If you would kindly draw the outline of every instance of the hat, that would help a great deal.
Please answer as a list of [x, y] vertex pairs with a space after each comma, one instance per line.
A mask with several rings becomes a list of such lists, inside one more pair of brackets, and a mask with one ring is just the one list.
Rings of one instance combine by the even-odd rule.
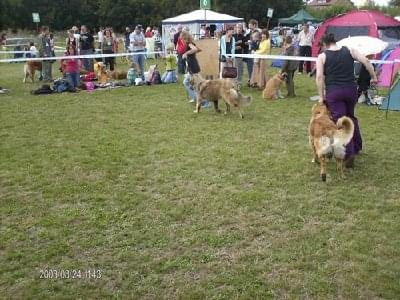
[[75, 31], [79, 30], [78, 29], [77, 26], [73, 26], [71, 29]]

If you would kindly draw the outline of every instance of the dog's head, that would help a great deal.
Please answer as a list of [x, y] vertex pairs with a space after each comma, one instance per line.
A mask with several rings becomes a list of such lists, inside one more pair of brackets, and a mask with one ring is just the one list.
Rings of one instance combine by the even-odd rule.
[[239, 92], [237, 92], [238, 96], [238, 99], [242, 106], [243, 105], [250, 105], [250, 104], [252, 101], [252, 97], [250, 96], [245, 96], [243, 95]]
[[196, 87], [202, 82], [205, 80], [199, 73], [190, 75], [191, 76], [190, 78], [190, 82], [189, 80], [190, 85]]
[[319, 103], [314, 104], [312, 108], [312, 116], [314, 117], [321, 116], [325, 115], [330, 116], [330, 113], [326, 105], [318, 102]]
[[280, 73], [276, 74], [276, 78], [277, 78], [282, 81], [282, 82], [287, 80], [287, 76], [288, 76], [286, 72], [282, 72], [284, 73]]

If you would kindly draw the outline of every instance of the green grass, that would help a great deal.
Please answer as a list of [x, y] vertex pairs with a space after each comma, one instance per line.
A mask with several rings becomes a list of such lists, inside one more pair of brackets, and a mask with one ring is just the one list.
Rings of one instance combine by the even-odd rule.
[[[364, 152], [358, 159], [354, 170], [346, 170], [347, 180], [337, 180], [334, 162], [329, 163], [328, 183], [321, 183], [319, 176], [319, 167], [311, 162], [307, 131], [312, 103], [307, 98], [316, 93], [315, 83], [307, 77], [295, 75], [297, 99], [268, 102], [261, 99], [261, 92], [244, 88], [244, 94], [252, 94], [253, 100], [242, 121], [235, 111], [229, 116], [217, 115], [211, 108], [195, 115], [181, 84], [125, 88], [90, 93], [32, 96], [28, 92], [39, 85], [22, 84], [22, 64], [0, 64], [0, 85], [11, 89], [10, 93], [0, 96], [0, 297], [14, 299], [70, 298], [195, 299], [213, 298], [220, 299], [310, 298], [317, 299], [396, 299], [400, 294], [400, 201], [399, 134], [400, 114], [391, 111], [388, 118], [376, 108], [359, 105], [357, 111], [364, 140]], [[40, 279], [41, 270], [101, 270], [101, 279]]]

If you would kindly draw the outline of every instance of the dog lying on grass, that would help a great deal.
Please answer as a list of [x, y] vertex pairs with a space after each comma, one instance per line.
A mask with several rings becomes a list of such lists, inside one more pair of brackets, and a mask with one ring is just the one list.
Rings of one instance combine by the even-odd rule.
[[354, 122], [348, 117], [344, 116], [339, 119], [336, 124], [332, 121], [327, 106], [321, 103], [317, 103], [312, 108], [312, 114], [309, 126], [309, 141], [314, 157], [313, 161], [319, 161], [320, 165], [320, 172], [322, 181], [326, 182], [326, 162], [330, 157], [334, 156], [336, 160], [337, 172], [339, 179], [345, 178], [343, 171], [343, 163], [345, 156], [345, 147], [352, 139], [354, 132]]
[[251, 104], [251, 97], [243, 95], [235, 89], [235, 85], [232, 81], [228, 79], [224, 79], [206, 80], [202, 78], [200, 74], [194, 74], [191, 79], [191, 83], [195, 88], [197, 95], [197, 100], [195, 113], [199, 113], [203, 101], [208, 100], [213, 102], [215, 110], [218, 114], [221, 112], [218, 106], [218, 100], [222, 98], [226, 104], [226, 108], [225, 115], [230, 111], [230, 107], [233, 106], [237, 108], [240, 116], [242, 119], [243, 117], [242, 107]]
[[275, 100], [279, 98], [280, 88], [282, 84], [283, 84], [287, 77], [287, 73], [278, 73], [273, 76], [273, 77], [269, 79], [263, 91], [263, 98], [266, 99]]

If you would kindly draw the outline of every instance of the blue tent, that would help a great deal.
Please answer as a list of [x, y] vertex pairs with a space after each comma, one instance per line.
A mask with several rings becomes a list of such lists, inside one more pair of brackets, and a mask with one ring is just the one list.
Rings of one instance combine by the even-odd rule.
[[379, 109], [385, 110], [400, 111], [400, 79], [398, 79], [393, 85], [389, 91], [387, 98], [383, 101]]

